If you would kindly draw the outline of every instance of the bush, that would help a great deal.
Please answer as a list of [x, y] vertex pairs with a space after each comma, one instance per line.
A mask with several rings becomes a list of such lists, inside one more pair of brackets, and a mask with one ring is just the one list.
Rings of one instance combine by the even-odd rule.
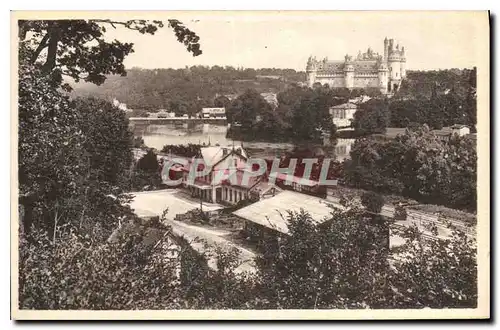
[[369, 211], [375, 213], [380, 213], [385, 202], [383, 196], [374, 192], [365, 192], [361, 197], [361, 202], [364, 207]]
[[145, 146], [144, 139], [141, 137], [135, 137], [133, 140], [133, 147], [136, 148], [141, 148]]

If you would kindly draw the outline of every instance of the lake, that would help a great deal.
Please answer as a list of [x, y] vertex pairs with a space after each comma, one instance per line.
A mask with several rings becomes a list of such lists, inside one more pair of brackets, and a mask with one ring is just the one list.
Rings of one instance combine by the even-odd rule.
[[[174, 127], [163, 125], [150, 125], [145, 129], [133, 131], [135, 136], [142, 136], [143, 140], [147, 147], [154, 148], [158, 150], [162, 149], [164, 145], [200, 144], [213, 145], [217, 144], [226, 146], [231, 145], [242, 145], [249, 150], [253, 157], [278, 157], [287, 151], [293, 150], [294, 145], [290, 143], [268, 142], [246, 142], [234, 141], [226, 137], [227, 127], [220, 125], [206, 125], [201, 129], [190, 129], [182, 127]], [[334, 149], [319, 145], [314, 147], [323, 149], [327, 153], [332, 153], [337, 160], [341, 161], [349, 157], [349, 153], [352, 145], [356, 139], [339, 139]]]

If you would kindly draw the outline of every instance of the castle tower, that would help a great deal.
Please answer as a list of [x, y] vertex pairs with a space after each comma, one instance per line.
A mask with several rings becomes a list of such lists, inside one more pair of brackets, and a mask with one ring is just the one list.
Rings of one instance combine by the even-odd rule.
[[387, 93], [388, 85], [388, 69], [387, 65], [383, 62], [382, 62], [379, 67], [378, 70], [378, 76], [380, 92], [383, 94], [385, 94]]
[[388, 70], [389, 68], [389, 91], [392, 92], [396, 91], [399, 87], [401, 78], [401, 60], [400, 51], [396, 48], [394, 50], [394, 43], [392, 38], [389, 43]]
[[345, 60], [344, 71], [345, 87], [350, 89], [354, 88], [354, 67], [351, 61], [351, 58], [347, 55], [346, 54]]
[[389, 41], [386, 36], [384, 40], [384, 55], [383, 59], [384, 63], [387, 63], [388, 59], [389, 47]]
[[406, 78], [406, 62], [405, 51], [404, 47], [402, 47], [401, 52], [401, 62], [400, 66], [401, 72], [401, 77], [402, 79]]
[[315, 58], [309, 57], [306, 68], [306, 76], [308, 87], [312, 87], [314, 84], [316, 80], [317, 71], [317, 67]]

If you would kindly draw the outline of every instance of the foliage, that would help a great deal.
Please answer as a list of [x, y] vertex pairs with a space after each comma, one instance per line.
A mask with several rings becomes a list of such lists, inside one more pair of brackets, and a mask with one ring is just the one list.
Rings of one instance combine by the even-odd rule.
[[330, 106], [334, 105], [334, 100], [330, 89], [315, 89], [308, 93], [297, 103], [292, 108], [293, 114], [291, 128], [292, 126], [293, 141], [300, 141], [304, 142], [309, 141], [316, 141], [320, 140], [324, 132], [330, 132], [333, 124], [329, 110]]
[[476, 207], [476, 188], [477, 158], [476, 149], [473, 141], [467, 137], [453, 137], [450, 142], [441, 142], [426, 126], [414, 130], [410, 130], [392, 140], [376, 139], [361, 139], [356, 142], [351, 150], [351, 159], [345, 162], [345, 180], [351, 186], [386, 193], [401, 195], [425, 203], [439, 204], [452, 207], [475, 211]]
[[[25, 229], [30, 230], [32, 218], [36, 218], [40, 226], [52, 227], [53, 214], [49, 214], [59, 198], [64, 197], [71, 198], [81, 193], [81, 185], [85, 182], [86, 174], [89, 170], [88, 165], [82, 162], [84, 153], [83, 148], [85, 137], [78, 125], [78, 114], [71, 106], [69, 99], [53, 88], [49, 79], [36, 74], [36, 68], [22, 65], [19, 70], [19, 133], [18, 152], [19, 162], [18, 169], [20, 201], [25, 207], [27, 213]], [[31, 216], [32, 209], [35, 214]]]
[[161, 177], [161, 169], [156, 153], [150, 148], [147, 153], [137, 161], [133, 175], [131, 185], [132, 189], [137, 189], [142, 190], [147, 189], [149, 190], [158, 188], [162, 184]]
[[388, 101], [381, 99], [372, 99], [364, 103], [359, 106], [359, 110], [355, 112], [354, 117], [353, 126], [356, 132], [357, 133], [362, 135], [367, 134], [381, 133], [385, 133], [387, 127], [389, 126], [390, 114], [388, 107]]
[[125, 187], [127, 183], [126, 179], [129, 175], [132, 164], [132, 155], [131, 151], [133, 136], [129, 129], [129, 123], [124, 113], [110, 103], [103, 100], [92, 98], [84, 99], [78, 98], [73, 101], [73, 106], [81, 117], [78, 125], [81, 129], [85, 137], [84, 149], [91, 155], [88, 160], [95, 176], [95, 180], [102, 182], [105, 181], [112, 185]]
[[189, 143], [186, 145], [164, 145], [161, 151], [163, 153], [171, 153], [174, 155], [184, 157], [188, 157], [190, 158], [195, 156], [199, 153], [201, 146], [202, 145]]
[[[294, 85], [277, 95], [278, 104], [275, 110], [271, 107], [255, 92], [244, 94], [233, 102], [228, 115], [228, 120], [239, 125], [233, 125], [228, 133], [231, 138], [239, 140], [288, 142], [292, 141], [305, 143], [312, 142], [316, 143], [321, 140], [323, 133], [329, 133], [334, 129], [329, 110], [330, 106], [342, 103], [342, 99], [336, 97], [336, 91], [326, 88], [309, 89]], [[233, 113], [239, 113], [239, 117], [233, 118]]]
[[144, 148], [145, 146], [144, 139], [140, 136], [136, 136], [138, 137], [134, 137], [133, 142], [133, 147], [136, 148]]
[[227, 117], [230, 122], [241, 124], [244, 130], [251, 130], [258, 120], [258, 116], [260, 116], [264, 113], [271, 111], [271, 107], [256, 90], [250, 89], [235, 99], [227, 110]]
[[383, 196], [373, 192], [365, 192], [361, 197], [361, 202], [364, 207], [370, 212], [376, 213], [380, 213], [385, 202]]
[[389, 269], [386, 252], [382, 253], [375, 237], [382, 234], [377, 227], [371, 226], [368, 218], [364, 217], [360, 211], [354, 209], [346, 213], [333, 211], [332, 220], [325, 225], [317, 225], [308, 213], [303, 212], [287, 214], [286, 218], [289, 224], [290, 235], [280, 240], [268, 242], [264, 254], [258, 257], [256, 261], [259, 269], [261, 292], [266, 301], [265, 309], [312, 309], [357, 308], [378, 307], [385, 304], [391, 295], [391, 288], [387, 280]]
[[452, 235], [449, 239], [426, 239], [414, 226], [403, 231], [401, 236], [405, 238], [405, 244], [397, 249], [402, 257], [394, 259], [392, 282], [397, 292], [397, 308], [477, 308], [477, 252], [475, 239], [467, 236], [463, 231], [453, 230]]
[[[127, 104], [128, 109], [143, 109], [149, 111], [156, 111], [164, 108], [170, 112], [175, 112], [179, 115], [188, 114], [194, 115], [204, 107], [217, 107], [222, 106], [228, 109], [232, 99], [250, 89], [255, 89], [258, 93], [269, 92], [277, 93], [293, 83], [302, 81], [304, 73], [289, 69], [239, 69], [229, 66], [192, 66], [180, 69], [150, 69], [134, 68], [128, 69], [126, 77], [116, 75], [108, 76], [106, 81], [100, 86], [81, 82], [75, 85], [72, 95], [77, 96], [94, 96], [110, 100], [116, 98], [121, 102]], [[259, 76], [265, 73], [270, 73], [284, 77], [284, 79], [261, 79]]]
[[183, 302], [178, 299], [181, 294], [177, 292], [175, 272], [177, 264], [168, 258], [170, 246], [162, 241], [167, 229], [160, 227], [156, 228], [148, 226], [124, 224], [124, 232], [126, 228], [129, 233], [122, 233], [116, 243], [107, 243], [103, 240], [90, 243], [72, 230], [67, 230], [55, 243], [50, 241], [44, 232], [33, 231], [29, 242], [21, 239], [20, 246], [20, 308], [29, 309], [87, 309], [91, 310], [126, 309], [148, 309], [181, 308]]
[[[19, 40], [24, 44], [28, 51], [27, 57], [23, 57], [31, 64], [40, 64], [41, 72], [46, 75], [50, 74], [53, 80], [61, 83], [63, 76], [69, 76], [77, 82], [81, 80], [100, 85], [105, 81], [106, 75], [113, 74], [126, 75], [123, 59], [133, 51], [133, 44], [121, 42], [117, 40], [109, 41], [104, 37], [107, 29], [120, 26], [137, 31], [142, 34], [153, 34], [165, 24], [161, 21], [134, 20], [124, 21], [116, 21], [108, 19], [92, 19], [90, 20], [19, 20]], [[167, 23], [168, 27], [172, 28], [178, 41], [184, 44], [189, 52], [196, 56], [201, 54], [198, 36], [179, 21], [171, 18]], [[69, 84], [65, 84], [65, 88], [69, 88]], [[46, 56], [42, 55], [46, 49]]]
[[477, 107], [476, 102], [476, 68], [460, 70], [455, 69], [435, 71], [409, 71], [399, 91], [391, 101], [389, 105], [391, 116], [391, 127], [407, 127], [411, 123], [426, 124], [432, 128], [439, 129], [445, 126], [451, 126], [455, 124], [465, 124], [475, 131]]
[[214, 99], [214, 107], [222, 107], [227, 109], [230, 105], [231, 101], [226, 96], [222, 95], [218, 96]]
[[[54, 89], [50, 77], [39, 74], [36, 68], [26, 65], [21, 65], [19, 75], [19, 178], [20, 202], [23, 206], [25, 215], [21, 221], [25, 231], [30, 231], [32, 226], [45, 229], [54, 236], [57, 227], [71, 222], [82, 230], [99, 222], [109, 230], [121, 215], [119, 202], [105, 196], [111, 194], [118, 194], [126, 189], [131, 157], [130, 151], [131, 137], [126, 119], [108, 103], [101, 103], [95, 100], [79, 100], [72, 102], [58, 90]], [[93, 107], [98, 105], [103, 106], [100, 110]]]

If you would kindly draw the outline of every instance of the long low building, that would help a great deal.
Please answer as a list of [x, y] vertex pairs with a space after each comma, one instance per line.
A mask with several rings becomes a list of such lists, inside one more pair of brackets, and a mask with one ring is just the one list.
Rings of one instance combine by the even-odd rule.
[[261, 231], [274, 231], [287, 235], [289, 234], [287, 217], [288, 211], [295, 212], [299, 212], [303, 210], [309, 213], [313, 219], [319, 223], [323, 223], [331, 219], [332, 207], [340, 208], [341, 206], [337, 204], [328, 202], [324, 199], [291, 191], [283, 191], [273, 197], [265, 199], [233, 212], [233, 214], [241, 218], [245, 221], [245, 226], [247, 230], [252, 229], [257, 229]]

